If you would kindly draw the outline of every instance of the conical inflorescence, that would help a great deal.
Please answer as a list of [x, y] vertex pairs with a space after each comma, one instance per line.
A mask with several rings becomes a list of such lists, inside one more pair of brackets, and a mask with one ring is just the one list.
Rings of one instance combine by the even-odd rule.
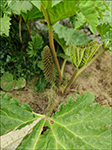
[[42, 60], [43, 64], [44, 74], [46, 78], [47, 81], [51, 83], [54, 82], [55, 82], [56, 78], [55, 66], [54, 63], [52, 55], [49, 47], [47, 46], [45, 46], [43, 52], [43, 56]]

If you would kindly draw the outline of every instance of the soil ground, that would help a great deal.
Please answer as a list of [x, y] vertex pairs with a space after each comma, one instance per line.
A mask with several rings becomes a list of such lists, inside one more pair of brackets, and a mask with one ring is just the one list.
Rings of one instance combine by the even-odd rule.
[[[93, 101], [98, 103], [102, 106], [103, 105], [107, 105], [108, 107], [112, 107], [112, 98], [111, 100], [112, 94], [112, 79], [111, 62], [111, 58], [112, 58], [108, 51], [98, 58], [90, 67], [89, 67], [83, 72], [82, 72], [74, 83], [70, 92], [69, 91], [69, 96], [72, 96], [76, 101], [76, 94], [83, 94], [84, 91], [91, 91], [95, 96], [95, 100]], [[29, 84], [28, 83], [24, 89], [16, 90], [15, 90], [11, 92], [6, 92], [12, 97], [14, 97], [20, 101], [20, 104], [26, 103], [30, 105], [32, 107], [33, 111], [37, 113], [44, 114], [48, 111], [50, 102], [55, 100], [58, 102], [57, 106], [54, 111], [54, 112], [59, 109], [58, 108], [59, 104], [63, 102], [67, 103], [68, 99], [68, 95], [66, 95], [62, 96], [61, 94], [57, 93], [52, 89], [54, 88], [46, 88], [43, 92], [39, 93], [37, 93], [34, 89], [34, 84], [32, 83]], [[74, 66], [70, 63], [67, 63], [65, 67], [65, 68], [64, 72], [67, 77], [70, 78], [74, 70]]]

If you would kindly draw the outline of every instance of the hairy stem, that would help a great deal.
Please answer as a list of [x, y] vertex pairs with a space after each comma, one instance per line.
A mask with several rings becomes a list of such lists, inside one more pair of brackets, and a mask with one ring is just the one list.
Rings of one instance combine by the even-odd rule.
[[103, 49], [97, 53], [87, 64], [75, 72], [75, 70], [67, 86], [65, 87], [64, 92], [65, 94], [69, 91], [70, 87], [73, 83], [76, 78], [88, 67], [99, 57], [105, 52], [105, 49]]
[[20, 42], [22, 45], [22, 38], [21, 31], [21, 27], [22, 15], [20, 15], [19, 24], [19, 32]]
[[67, 59], [68, 58], [65, 58], [63, 64], [62, 63], [61, 74], [62, 78], [63, 76], [63, 74], [65, 66]]
[[51, 49], [54, 59], [58, 73], [59, 77], [59, 82], [60, 84], [62, 79], [61, 76], [61, 72], [58, 60], [56, 54], [54, 46], [53, 35], [53, 28], [51, 26], [49, 29], [49, 41]]
[[51, 24], [50, 20], [49, 15], [46, 9], [45, 10], [43, 6], [41, 6], [42, 11], [47, 22], [48, 26], [48, 28]]
[[65, 88], [64, 91], [64, 92], [66, 95], [69, 90], [71, 86], [76, 78], [76, 76], [79, 70], [77, 69], [75, 69], [73, 74], [69, 82]]

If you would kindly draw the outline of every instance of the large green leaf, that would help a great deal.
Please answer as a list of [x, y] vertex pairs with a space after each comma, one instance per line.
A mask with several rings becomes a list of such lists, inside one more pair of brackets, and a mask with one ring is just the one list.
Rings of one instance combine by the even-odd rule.
[[27, 13], [27, 10], [31, 10], [32, 8], [32, 4], [28, 1], [12, 1], [9, 5], [10, 10], [14, 13], [18, 15], [20, 15], [21, 12]]
[[102, 38], [104, 34], [105, 36], [106, 32], [110, 31], [111, 27], [109, 23], [103, 23], [105, 24], [100, 24], [97, 26], [97, 30], [101, 36]]
[[49, 8], [48, 7], [48, 12], [50, 19], [52, 25], [56, 23], [58, 21], [63, 19], [74, 15], [75, 13], [76, 15], [76, 13], [79, 9], [79, 7], [77, 5], [79, 1], [80, 0], [74, 1], [63, 0], [62, 2], [61, 2], [56, 5], [53, 6], [55, 7]]
[[65, 42], [64, 38], [60, 38], [59, 39], [58, 34], [54, 33], [54, 35], [53, 35], [55, 40], [57, 41], [64, 51], [66, 55], [68, 55], [70, 54], [66, 52], [68, 51], [66, 51], [68, 47], [68, 45], [66, 45], [66, 40]]
[[31, 0], [31, 3], [36, 6], [40, 11], [41, 9], [41, 5], [43, 5], [45, 10], [46, 8], [50, 7], [48, 6], [52, 7], [57, 4], [61, 2], [62, 1], [64, 0], [49, 0], [51, 1], [47, 0], [42, 0], [34, 1], [36, 0]]
[[84, 44], [92, 40], [90, 40], [90, 39], [79, 31], [75, 30], [72, 28], [68, 28], [63, 26], [59, 24], [55, 24], [53, 28], [56, 34], [58, 34], [58, 36], [61, 40], [62, 38], [66, 41], [66, 45], [73, 44], [77, 46]]
[[40, 10], [41, 8], [41, 0], [35, 1], [36, 0], [31, 0], [31, 3], [35, 6]]
[[83, 25], [86, 21], [86, 19], [84, 15], [80, 12], [81, 13], [76, 13], [78, 14], [77, 21], [75, 23], [75, 27], [76, 29]]
[[[111, 109], [110, 109], [106, 106], [99, 106], [99, 104], [95, 103], [93, 103], [95, 97], [94, 96], [91, 92], [84, 92], [84, 94], [82, 95], [77, 95], [77, 100], [75, 101], [71, 96], [69, 99], [68, 104], [62, 103], [59, 107], [59, 111], [55, 113], [52, 117], [48, 117], [44, 115], [35, 114], [21, 108], [21, 106], [11, 103], [10, 102], [10, 98], [6, 95], [2, 95], [2, 100], [3, 98], [1, 105], [2, 105], [1, 110], [2, 108], [2, 115], [4, 118], [7, 117], [6, 119], [2, 119], [2, 123], [4, 128], [10, 123], [10, 128], [11, 130], [12, 128], [16, 130], [14, 130], [1, 136], [1, 147], [4, 148], [6, 147], [11, 148], [11, 144], [16, 145], [17, 149], [21, 149], [20, 148], [24, 150], [29, 149], [34, 149], [34, 150], [38, 149], [42, 150], [44, 149], [49, 150], [54, 149], [52, 150], [58, 149], [56, 150], [64, 149], [62, 150], [69, 149], [71, 150], [76, 149], [93, 149], [98, 150], [100, 149], [111, 150], [111, 130], [112, 126], [111, 121]], [[13, 119], [13, 122], [10, 122], [6, 123], [8, 119]], [[17, 145], [16, 142], [21, 143], [19, 146]], [[45, 126], [46, 127], [46, 131], [42, 128]], [[15, 123], [15, 120], [20, 122]], [[10, 130], [6, 128], [5, 131]], [[23, 124], [24, 122], [24, 126], [22, 126]]]
[[104, 45], [105, 49], [109, 50], [109, 51], [112, 56], [112, 29], [109, 31], [105, 33], [107, 34], [104, 34], [102, 38], [100, 40], [104, 42]]
[[74, 15], [79, 9], [79, 7], [77, 5], [79, 1], [80, 0], [75, 1], [61, 0], [56, 0], [50, 1], [52, 0], [48, 1], [49, 0], [43, 1], [45, 0], [39, 1], [41, 0], [37, 1], [32, 0], [31, 2], [39, 9], [41, 9], [41, 7], [42, 5], [45, 10], [46, 8], [47, 13], [48, 13], [51, 25], [55, 24], [58, 21], [63, 19]]
[[39, 9], [38, 8], [34, 6], [31, 10], [26, 13], [22, 13], [22, 15], [25, 21], [28, 22], [30, 20], [37, 18], [37, 19], [41, 17], [43, 17], [43, 13], [39, 11]]
[[96, 12], [97, 11], [100, 18], [101, 19], [103, 20], [103, 14], [107, 8], [108, 9], [109, 9], [105, 2], [101, 0], [97, 0], [99, 1], [95, 1], [95, 4], [93, 0], [93, 4], [95, 5]]
[[101, 41], [105, 42], [110, 41], [112, 42], [112, 30], [108, 32], [106, 32], [106, 33], [101, 39]]
[[12, 99], [7, 95], [9, 94], [6, 94], [2, 93], [1, 95], [0, 102], [1, 106], [0, 113], [1, 111], [0, 116], [1, 114], [0, 118], [1, 116], [1, 122], [0, 126], [1, 124], [0, 130], [1, 128], [1, 134], [5, 134], [3, 133], [8, 132], [16, 127], [20, 127], [19, 126], [27, 124], [29, 122], [36, 120], [39, 116], [34, 114], [33, 112], [29, 111], [27, 111], [29, 110], [24, 108], [26, 107], [22, 108], [19, 104], [19, 103], [16, 99], [12, 98]]
[[2, 18], [0, 18], [0, 24], [1, 26], [0, 31], [0, 35], [6, 34], [5, 35], [9, 36], [9, 31], [11, 23], [10, 22], [11, 18], [6, 15], [11, 15], [12, 11], [14, 14], [20, 15], [22, 13], [20, 12], [27, 13], [27, 10], [31, 10], [32, 6], [32, 4], [28, 1], [15, 1], [9, 0], [11, 1], [5, 1], [5, 4], [3, 1], [1, 4], [1, 11], [0, 15], [2, 16], [3, 13], [4, 15], [4, 17]]
[[95, 33], [96, 27], [98, 23], [98, 17], [97, 19], [98, 15], [97, 11], [95, 11], [95, 5], [90, 1], [86, 1], [86, 2], [84, 5], [85, 0], [83, 3], [83, 0], [80, 4], [81, 11], [83, 15], [84, 17], [85, 15], [86, 20], [89, 24], [89, 26], [92, 32]]
[[111, 10], [112, 6], [112, 1], [106, 1], [107, 5], [108, 5], [108, 9], [106, 10], [105, 11], [103, 15], [104, 15], [102, 23], [109, 23], [112, 27], [112, 8]]
[[9, 36], [9, 31], [11, 23], [10, 22], [11, 18], [5, 15], [4, 16], [3, 18], [0, 18], [0, 26], [1, 24], [0, 31], [0, 35], [6, 34], [5, 35]]
[[31, 3], [35, 6], [40, 10], [41, 10], [41, 6], [45, 7], [43, 8], [45, 9], [50, 6], [51, 7], [52, 6], [51, 3], [52, 5], [51, 0], [50, 1], [48, 0], [42, 0], [34, 1], [36, 0], [31, 0]]
[[66, 55], [69, 55], [69, 50], [68, 48], [69, 44], [73, 44], [77, 46], [79, 46], [86, 43], [91, 41], [90, 39], [79, 31], [73, 30], [75, 29], [65, 27], [59, 24], [55, 24], [53, 27], [54, 31], [55, 31], [54, 35], [54, 39], [60, 44], [64, 51]]
[[79, 7], [82, 9], [78, 12], [80, 13], [77, 13], [78, 16], [76, 17], [77, 21], [75, 23], [75, 28], [79, 28], [82, 24], [83, 26], [83, 23], [88, 22], [90, 29], [93, 33], [95, 33], [96, 27], [98, 23], [98, 20], [99, 18], [103, 20], [105, 11], [109, 9], [106, 3], [101, 0], [97, 1], [96, 0], [86, 1], [84, 0], [80, 2]]

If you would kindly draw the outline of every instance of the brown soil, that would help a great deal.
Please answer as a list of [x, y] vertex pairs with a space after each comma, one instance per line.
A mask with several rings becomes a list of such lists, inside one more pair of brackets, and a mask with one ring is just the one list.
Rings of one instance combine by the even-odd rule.
[[[73, 85], [71, 90], [69, 93], [70, 97], [71, 95], [76, 101], [76, 94], [83, 94], [84, 91], [91, 91], [95, 96], [95, 102], [99, 103], [102, 107], [102, 105], [107, 105], [108, 107], [112, 107], [112, 99], [111, 101], [112, 93], [112, 88], [111, 63], [111, 57], [108, 51], [107, 51], [99, 58], [89, 67], [81, 74], [79, 76]], [[68, 99], [68, 96], [63, 96], [58, 93], [57, 95], [54, 89], [53, 91], [53, 88], [49, 89], [46, 89], [42, 92], [38, 94], [37, 93], [34, 89], [34, 85], [31, 83], [29, 83], [24, 89], [16, 90], [15, 90], [11, 92], [6, 92], [12, 97], [14, 97], [20, 101], [20, 104], [26, 103], [30, 105], [32, 107], [33, 111], [41, 114], [45, 114], [48, 110], [49, 108], [50, 102], [56, 100], [58, 104], [54, 111], [56, 111], [58, 108], [59, 104], [63, 102], [67, 103]], [[70, 78], [74, 70], [74, 66], [70, 63], [67, 63], [65, 69], [65, 75], [69, 78]]]

